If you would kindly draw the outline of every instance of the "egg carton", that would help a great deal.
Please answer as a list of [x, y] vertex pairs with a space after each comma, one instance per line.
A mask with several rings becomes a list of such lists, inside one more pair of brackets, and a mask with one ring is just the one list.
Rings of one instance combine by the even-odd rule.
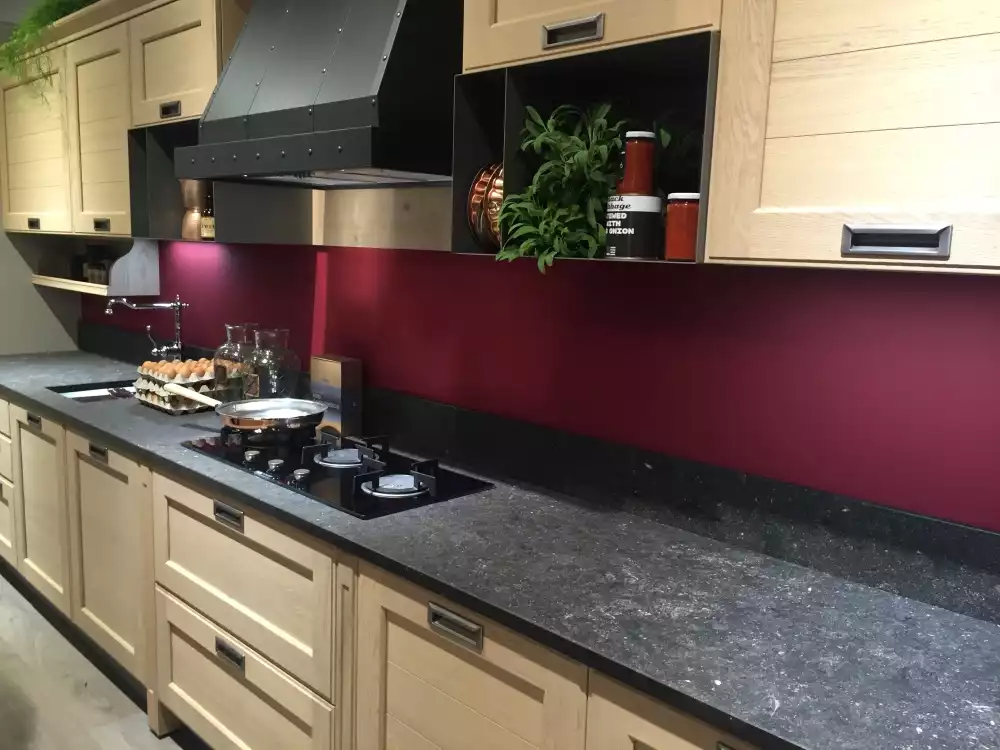
[[193, 382], [172, 380], [168, 381], [151, 378], [147, 375], [136, 380], [134, 384], [137, 393], [144, 393], [156, 396], [163, 399], [174, 398], [189, 401], [182, 396], [171, 393], [165, 389], [165, 385], [173, 383], [187, 387], [210, 396], [215, 392], [211, 381], [205, 380]]
[[152, 381], [162, 384], [173, 383], [189, 387], [198, 384], [211, 384], [214, 380], [214, 373], [211, 369], [203, 376], [192, 375], [186, 378], [180, 375], [176, 375], [172, 377], [168, 378], [151, 369], [146, 369], [140, 366], [136, 369], [140, 376]]
[[143, 405], [171, 415], [183, 415], [212, 410], [212, 407], [201, 405], [178, 396], [160, 397], [152, 393], [140, 394], [137, 391], [136, 398]]

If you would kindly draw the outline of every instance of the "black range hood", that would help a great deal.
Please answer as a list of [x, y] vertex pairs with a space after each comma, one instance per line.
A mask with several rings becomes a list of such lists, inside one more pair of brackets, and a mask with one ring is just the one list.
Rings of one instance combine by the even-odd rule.
[[461, 71], [463, 0], [255, 0], [248, 18], [199, 125], [198, 145], [176, 149], [175, 171], [178, 178], [276, 181], [325, 188], [448, 183], [450, 179], [454, 76]]

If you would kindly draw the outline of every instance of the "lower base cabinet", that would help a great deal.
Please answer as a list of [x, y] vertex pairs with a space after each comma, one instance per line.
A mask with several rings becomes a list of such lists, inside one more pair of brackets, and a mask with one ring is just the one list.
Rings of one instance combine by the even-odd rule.
[[0, 476], [0, 557], [12, 566], [16, 566], [17, 562], [14, 541], [14, 488], [12, 483]]
[[156, 594], [157, 626], [158, 689], [160, 701], [215, 750], [331, 750], [335, 736], [336, 718], [335, 709], [239, 641], [169, 594], [158, 588]]
[[358, 584], [356, 733], [358, 750], [519, 750], [582, 750], [585, 744], [587, 668], [374, 567], [362, 564]]
[[718, 730], [618, 683], [592, 670], [590, 680], [587, 727], [587, 750], [751, 750], [749, 745], [727, 736]]
[[151, 471], [119, 454], [68, 431], [66, 441], [67, 484], [69, 505], [70, 557], [72, 577], [71, 615], [74, 622], [120, 664], [146, 685], [150, 682], [151, 661], [146, 645], [153, 632], [154, 625], [146, 594], [147, 587], [152, 587], [152, 551], [148, 548], [151, 520]]
[[17, 567], [22, 576], [41, 594], [66, 614], [70, 614], [70, 560], [65, 478], [65, 430], [61, 425], [12, 405], [10, 409], [12, 434], [15, 501], [15, 532], [18, 554]]

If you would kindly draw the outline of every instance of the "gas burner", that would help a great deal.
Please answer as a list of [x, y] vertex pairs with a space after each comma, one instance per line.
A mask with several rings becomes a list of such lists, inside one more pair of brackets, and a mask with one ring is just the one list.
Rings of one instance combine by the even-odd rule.
[[334, 449], [329, 451], [324, 454], [318, 453], [313, 457], [314, 462], [320, 465], [340, 469], [360, 467], [362, 463], [362, 456], [358, 447], [350, 448]]
[[391, 474], [378, 477], [373, 480], [362, 483], [362, 491], [375, 497], [387, 499], [406, 498], [416, 497], [427, 493], [428, 489], [420, 484], [412, 474]]

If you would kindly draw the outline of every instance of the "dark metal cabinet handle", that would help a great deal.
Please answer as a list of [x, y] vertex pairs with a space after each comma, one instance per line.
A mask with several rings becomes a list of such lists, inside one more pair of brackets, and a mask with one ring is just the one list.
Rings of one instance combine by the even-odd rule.
[[39, 429], [43, 428], [42, 427], [42, 419], [38, 416], [31, 413], [27, 413], [27, 422], [31, 425]]
[[599, 13], [594, 15], [568, 21], [546, 25], [542, 25], [542, 49], [550, 49], [575, 44], [599, 40], [604, 37], [605, 13]]
[[40, 218], [27, 218], [27, 228], [30, 230], [41, 230], [40, 222]]
[[159, 107], [160, 115], [160, 119], [166, 119], [181, 116], [181, 101], [170, 101], [161, 103]]
[[733, 750], [730, 746], [722, 742], [718, 742], [716, 746], [716, 750]]
[[104, 463], [108, 463], [109, 457], [109, 453], [107, 448], [98, 446], [91, 443], [89, 446], [89, 453], [90, 457], [97, 461]]
[[483, 644], [483, 627], [434, 603], [428, 603], [428, 622], [431, 628], [443, 634], [461, 645], [478, 652], [482, 652]]
[[111, 220], [108, 218], [95, 218], [93, 221], [93, 227], [95, 232], [111, 232]]
[[217, 657], [229, 664], [242, 674], [245, 673], [245, 655], [237, 649], [219, 637], [215, 637], [215, 650]]
[[241, 533], [244, 531], [244, 513], [241, 511], [218, 501], [213, 501], [213, 510], [215, 519], [222, 524]]
[[950, 256], [950, 247], [953, 230], [953, 226], [910, 227], [849, 225], [845, 224], [843, 228], [841, 252], [842, 257], [883, 258], [948, 260]]

